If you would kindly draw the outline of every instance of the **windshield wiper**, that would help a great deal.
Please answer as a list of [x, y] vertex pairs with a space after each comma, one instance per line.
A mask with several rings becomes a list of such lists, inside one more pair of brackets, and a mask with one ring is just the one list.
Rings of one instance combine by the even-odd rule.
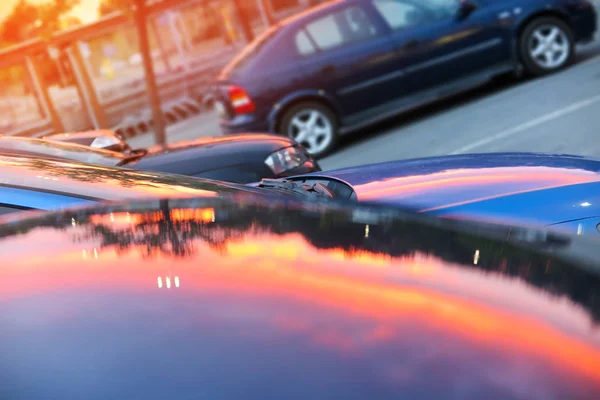
[[260, 188], [279, 191], [296, 194], [304, 196], [321, 197], [332, 199], [334, 198], [334, 194], [326, 187], [322, 183], [317, 183], [313, 185], [299, 184], [290, 180], [268, 179], [263, 179], [258, 186]]
[[148, 150], [144, 149], [139, 149], [137, 150], [132, 150], [130, 154], [126, 156], [123, 160], [118, 163], [117, 166], [120, 167], [131, 163], [135, 161], [138, 161], [144, 157], [148, 154]]

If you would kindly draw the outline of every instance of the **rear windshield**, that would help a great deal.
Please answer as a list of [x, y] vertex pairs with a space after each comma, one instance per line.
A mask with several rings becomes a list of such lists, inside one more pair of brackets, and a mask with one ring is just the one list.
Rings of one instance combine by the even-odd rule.
[[240, 71], [259, 55], [262, 49], [266, 44], [270, 43], [272, 39], [276, 37], [275, 33], [279, 31], [279, 27], [276, 25], [268, 29], [242, 50], [227, 66], [223, 71], [226, 76], [236, 71]]
[[118, 166], [127, 157], [119, 153], [105, 150], [97, 149], [77, 144], [56, 142], [38, 139], [4, 137], [0, 139], [0, 154], [11, 155], [32, 156], [61, 159], [110, 166]]

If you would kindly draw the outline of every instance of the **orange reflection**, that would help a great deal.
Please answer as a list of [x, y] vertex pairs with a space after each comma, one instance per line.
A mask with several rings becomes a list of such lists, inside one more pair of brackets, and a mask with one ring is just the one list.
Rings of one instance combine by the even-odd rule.
[[182, 150], [188, 148], [201, 146], [205, 145], [212, 146], [225, 143], [262, 140], [279, 141], [284, 139], [277, 136], [265, 134], [235, 134], [235, 135], [215, 137], [205, 137], [197, 139], [179, 141], [165, 145], [154, 145], [147, 148], [149, 154], [161, 153], [165, 151], [171, 151]]
[[[134, 226], [141, 223], [158, 222], [165, 220], [165, 215], [161, 212], [142, 213], [118, 212], [116, 213], [90, 215], [89, 220], [92, 224], [99, 225], [110, 225], [114, 228], [126, 226]], [[214, 208], [199, 208], [195, 209], [183, 208], [170, 209], [170, 217], [173, 222], [184, 222], [189, 221], [209, 223], [215, 221], [215, 212]]]
[[92, 215], [88, 218], [90, 222], [95, 225], [107, 225], [111, 224], [114, 226], [119, 227], [135, 225], [141, 223], [143, 219], [147, 217], [137, 213], [121, 212], [116, 212], [116, 213]]
[[397, 198], [413, 196], [423, 192], [444, 188], [454, 188], [458, 191], [468, 190], [469, 187], [477, 188], [483, 192], [491, 195], [504, 193], [505, 188], [501, 184], [507, 181], [519, 184], [522, 191], [532, 190], [588, 182], [597, 180], [597, 176], [593, 173], [586, 171], [578, 171], [572, 170], [568, 173], [561, 172], [561, 170], [548, 167], [532, 167], [527, 169], [506, 167], [507, 168], [473, 169], [467, 169], [447, 171], [432, 174], [411, 176], [372, 182], [354, 187], [360, 200], [374, 200], [384, 197], [393, 197]]
[[[201, 280], [225, 284], [219, 288], [224, 291], [235, 282], [231, 295], [249, 291], [262, 296], [273, 295], [284, 295], [288, 298], [300, 298], [325, 307], [382, 321], [393, 321], [398, 319], [421, 320], [449, 332], [492, 347], [500, 347], [517, 354], [528, 354], [547, 358], [562, 368], [570, 368], [600, 382], [600, 350], [570, 337], [535, 319], [533, 315], [521, 316], [508, 313], [496, 308], [451, 295], [426, 289], [382, 282], [362, 269], [359, 277], [332, 268], [322, 269], [334, 262], [336, 252], [306, 252], [307, 244], [297, 238], [276, 239], [263, 237], [258, 240], [247, 241], [243, 246], [230, 254], [239, 268], [230, 269], [230, 262], [226, 261], [228, 268], [221, 271], [212, 270], [210, 279], [204, 274]], [[319, 259], [319, 269], [296, 268], [286, 263], [278, 263], [275, 274], [259, 268], [249, 268], [258, 249], [264, 246], [283, 246], [301, 248], [302, 259]], [[443, 267], [439, 260], [422, 257], [418, 265], [426, 270], [435, 271]], [[394, 268], [407, 267], [406, 259], [396, 259]], [[344, 263], [344, 270], [348, 271], [351, 267]], [[374, 264], [379, 264], [376, 256]], [[366, 251], [362, 257], [368, 257]], [[303, 262], [299, 265], [310, 265]], [[223, 279], [211, 280], [218, 277]]]
[[89, 164], [79, 164], [71, 162], [53, 161], [42, 159], [32, 159], [12, 157], [0, 157], [4, 182], [9, 184], [57, 192], [72, 193], [73, 188], [77, 188], [77, 193], [89, 197], [105, 200], [121, 200], [131, 198], [139, 199], [147, 197], [154, 198], [162, 198], [217, 197], [217, 192], [204, 188], [212, 189], [211, 185], [192, 178], [166, 175], [105, 167]]
[[457, 33], [450, 35], [446, 35], [435, 41], [435, 45], [439, 45], [437, 46], [448, 44], [468, 37], [477, 33], [481, 31], [481, 29], [465, 29], [467, 30], [460, 31]]
[[[600, 338], [596, 337], [595, 345], [584, 339], [590, 337], [588, 321], [577, 320], [583, 328], [575, 332], [541, 318], [539, 312], [527, 307], [515, 312], [497, 299], [493, 301], [473, 285], [465, 284], [456, 292], [448, 274], [449, 266], [438, 259], [422, 255], [417, 258], [390, 258], [382, 271], [382, 256], [362, 250], [357, 258], [343, 249], [317, 250], [300, 235], [277, 236], [265, 234], [245, 236], [244, 241], [228, 243], [223, 255], [203, 246], [197, 257], [175, 261], [160, 257], [140, 261], [132, 252], [118, 256], [112, 250], [104, 251], [97, 262], [87, 264], [76, 258], [62, 258], [64, 254], [39, 260], [32, 266], [30, 257], [12, 259], [3, 271], [3, 278], [0, 282], [0, 300], [32, 294], [45, 290], [84, 288], [88, 289], [118, 287], [142, 291], [157, 290], [157, 276], [171, 276], [163, 273], [167, 269], [176, 269], [176, 275], [185, 282], [180, 291], [195, 292], [199, 296], [210, 294], [245, 303], [252, 297], [268, 299], [284, 308], [290, 302], [310, 305], [313, 315], [343, 315], [371, 328], [372, 340], [411, 340], [393, 327], [400, 322], [421, 327], [425, 330], [439, 330], [449, 337], [459, 337], [471, 344], [472, 348], [501, 349], [504, 354], [512, 354], [522, 359], [530, 357], [543, 359], [566, 376], [582, 376], [600, 383]], [[352, 353], [360, 344], [352, 343], [342, 330], [320, 331], [308, 320], [291, 321], [287, 329], [305, 330], [320, 345]], [[512, 280], [499, 278], [484, 281], [490, 288], [507, 290], [507, 296], [526, 299], [530, 296], [547, 296]], [[438, 280], [439, 287], [407, 279], [415, 267], [427, 271]], [[555, 322], [563, 312], [572, 315], [575, 308], [569, 304], [556, 305]], [[473, 273], [465, 270], [457, 270], [464, 281]], [[273, 323], [277, 326], [280, 316], [274, 315]], [[17, 240], [26, 243], [26, 237]], [[56, 267], [48, 270], [49, 264]]]

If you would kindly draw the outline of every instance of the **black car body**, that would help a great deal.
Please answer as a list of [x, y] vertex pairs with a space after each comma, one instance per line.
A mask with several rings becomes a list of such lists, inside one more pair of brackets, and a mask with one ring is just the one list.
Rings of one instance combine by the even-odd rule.
[[62, 159], [101, 164], [105, 166], [116, 166], [192, 176], [241, 183], [249, 183], [265, 178], [279, 178], [294, 174], [320, 171], [319, 165], [303, 148], [287, 138], [274, 135], [236, 135], [225, 137], [205, 138], [134, 150], [124, 153], [94, 148], [79, 144], [37, 139], [9, 137], [0, 137], [0, 154], [19, 155]]
[[595, 6], [587, 0], [336, 0], [295, 16], [274, 26], [249, 46], [222, 71], [216, 85], [222, 117], [221, 126], [225, 132], [275, 132], [294, 138], [316, 156], [324, 155], [334, 147], [338, 136], [422, 105], [478, 86], [501, 74], [524, 70], [536, 76], [561, 70], [572, 62], [576, 44], [592, 40], [598, 25]]
[[0, 214], [7, 214], [25, 210], [54, 210], [114, 201], [149, 199], [154, 199], [166, 196], [177, 198], [193, 198], [221, 196], [227, 194], [251, 194], [260, 195], [267, 192], [262, 189], [232, 183], [220, 182], [198, 178], [154, 172], [139, 171], [82, 163], [26, 157], [0, 156]]
[[242, 183], [249, 183], [264, 178], [280, 178], [292, 175], [298, 170], [315, 171], [321, 170], [317, 162], [300, 146], [280, 136], [266, 135], [243, 135], [215, 137], [179, 142], [162, 146], [153, 146], [146, 149], [147, 153], [138, 160], [126, 165], [130, 168], [158, 171]]
[[0, 355], [0, 398], [13, 400], [62, 399], [318, 399], [500, 399], [588, 400], [600, 398], [600, 285], [597, 242], [569, 236], [553, 236], [541, 231], [450, 222], [389, 209], [349, 205], [241, 197], [234, 199], [163, 200], [159, 203], [133, 203], [18, 219], [0, 227]]
[[354, 193], [348, 185], [334, 179], [314, 179], [306, 186], [278, 180], [264, 180], [260, 187], [254, 187], [228, 182], [211, 180], [172, 174], [109, 167], [93, 164], [28, 157], [0, 156], [0, 214], [7, 214], [25, 210], [55, 210], [106, 202], [128, 200], [155, 199], [167, 196], [177, 198], [219, 197], [228, 194], [234, 195], [305, 196], [321, 198], [348, 198]]

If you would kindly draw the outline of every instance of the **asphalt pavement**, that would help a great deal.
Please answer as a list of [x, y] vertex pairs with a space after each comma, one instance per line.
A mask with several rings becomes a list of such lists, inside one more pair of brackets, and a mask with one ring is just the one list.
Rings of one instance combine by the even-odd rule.
[[363, 164], [438, 155], [516, 151], [546, 152], [600, 157], [600, 41], [579, 48], [576, 64], [565, 71], [539, 79], [520, 79], [504, 77], [485, 86], [435, 104], [410, 112], [386, 122], [363, 130], [343, 139], [339, 151], [320, 161], [324, 170]]

